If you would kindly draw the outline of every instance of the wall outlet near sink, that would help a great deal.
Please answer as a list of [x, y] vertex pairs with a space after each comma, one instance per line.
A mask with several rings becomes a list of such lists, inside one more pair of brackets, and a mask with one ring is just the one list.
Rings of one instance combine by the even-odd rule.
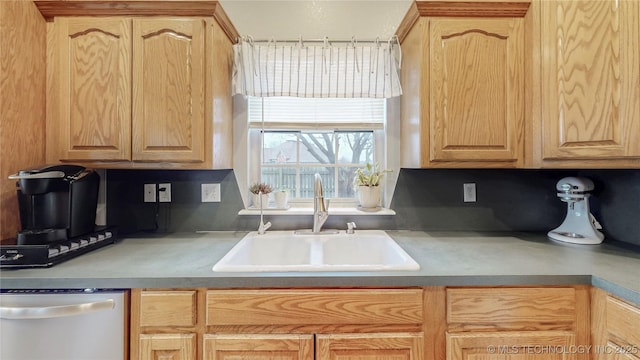
[[476, 202], [476, 184], [474, 183], [464, 183], [463, 186], [463, 201], [466, 202]]
[[147, 203], [152, 202], [150, 203], [155, 203], [156, 201], [156, 184], [144, 184], [144, 202]]
[[220, 183], [214, 184], [201, 184], [201, 202], [220, 202], [221, 200], [220, 187]]

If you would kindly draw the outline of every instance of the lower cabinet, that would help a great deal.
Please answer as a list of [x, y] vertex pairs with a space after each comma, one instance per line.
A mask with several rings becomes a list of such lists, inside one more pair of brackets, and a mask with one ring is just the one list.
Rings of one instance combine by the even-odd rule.
[[263, 360], [267, 359], [290, 360], [314, 360], [314, 340], [313, 335], [277, 334], [205, 334], [203, 342], [204, 352], [204, 359], [229, 360]]
[[589, 288], [585, 286], [576, 287], [542, 288], [446, 288], [446, 360], [493, 360], [516, 359], [539, 360], [588, 360], [589, 330]]
[[591, 302], [592, 332], [592, 352], [594, 355], [593, 360], [640, 360], [640, 308], [617, 298], [600, 289], [594, 288], [592, 291]]
[[405, 289], [377, 289], [233, 290], [179, 289], [155, 290], [133, 289], [131, 305], [131, 359], [149, 360], [153, 359], [174, 360], [312, 360], [316, 359], [351, 360], [383, 359], [406, 360], [423, 360], [424, 328], [423, 288]]
[[523, 358], [529, 360], [546, 359], [550, 360], [554, 359], [559, 360], [572, 358], [570, 350], [575, 346], [575, 335], [570, 331], [528, 331], [524, 332], [494, 332], [448, 333], [446, 338], [447, 344], [447, 360], [474, 360], [478, 359], [489, 360], [502, 360], [506, 357]]
[[140, 348], [139, 357], [140, 360], [196, 360], [196, 334], [141, 334], [139, 337], [139, 344]]
[[586, 285], [554, 287], [436, 287], [389, 289], [233, 289], [224, 290], [196, 289], [133, 289], [131, 293], [131, 360], [387, 360], [640, 360], [640, 308], [616, 298], [601, 290]]
[[421, 333], [398, 333], [384, 334], [348, 334], [316, 335], [316, 359], [328, 360], [332, 359], [341, 360], [391, 359], [398, 360], [414, 360], [423, 359], [423, 349], [424, 335]]
[[274, 334], [204, 334], [204, 359], [211, 360], [264, 360], [269, 359], [288, 360], [325, 360], [334, 359], [349, 360], [382, 359], [415, 360], [423, 358], [422, 351], [423, 336], [420, 332], [415, 334], [389, 333], [379, 333], [375, 334], [318, 334], [314, 335]]

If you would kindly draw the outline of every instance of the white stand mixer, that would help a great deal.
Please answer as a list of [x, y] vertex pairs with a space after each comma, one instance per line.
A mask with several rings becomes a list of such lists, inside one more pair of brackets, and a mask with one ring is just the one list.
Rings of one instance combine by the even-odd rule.
[[558, 181], [556, 188], [558, 192], [557, 195], [560, 199], [568, 204], [566, 217], [561, 225], [547, 234], [550, 239], [577, 244], [599, 244], [603, 241], [604, 235], [598, 229], [602, 228], [590, 212], [588, 199], [590, 196], [589, 192], [594, 189], [594, 184], [590, 179], [579, 177], [565, 177]]

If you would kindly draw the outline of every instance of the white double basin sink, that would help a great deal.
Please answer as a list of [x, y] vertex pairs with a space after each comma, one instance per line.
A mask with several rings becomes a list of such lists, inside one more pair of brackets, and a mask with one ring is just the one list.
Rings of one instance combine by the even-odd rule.
[[420, 268], [419, 264], [404, 251], [386, 232], [379, 230], [359, 230], [352, 234], [348, 234], [343, 231], [332, 234], [297, 234], [292, 231], [271, 231], [261, 234], [254, 232], [249, 233], [242, 239], [219, 261], [213, 267], [214, 272], [292, 272], [315, 271], [384, 271], [395, 270], [414, 271]]

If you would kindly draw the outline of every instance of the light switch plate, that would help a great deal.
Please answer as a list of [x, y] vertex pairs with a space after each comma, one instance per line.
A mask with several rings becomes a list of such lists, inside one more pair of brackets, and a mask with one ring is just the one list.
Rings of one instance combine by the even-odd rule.
[[221, 202], [220, 186], [219, 182], [214, 184], [201, 184], [201, 202]]
[[147, 203], [149, 202], [154, 203], [156, 202], [156, 184], [144, 184], [144, 202]]
[[158, 188], [159, 192], [158, 193], [158, 201], [162, 203], [163, 202], [171, 202], [171, 184], [169, 183], [161, 183], [163, 184], [158, 184]]

